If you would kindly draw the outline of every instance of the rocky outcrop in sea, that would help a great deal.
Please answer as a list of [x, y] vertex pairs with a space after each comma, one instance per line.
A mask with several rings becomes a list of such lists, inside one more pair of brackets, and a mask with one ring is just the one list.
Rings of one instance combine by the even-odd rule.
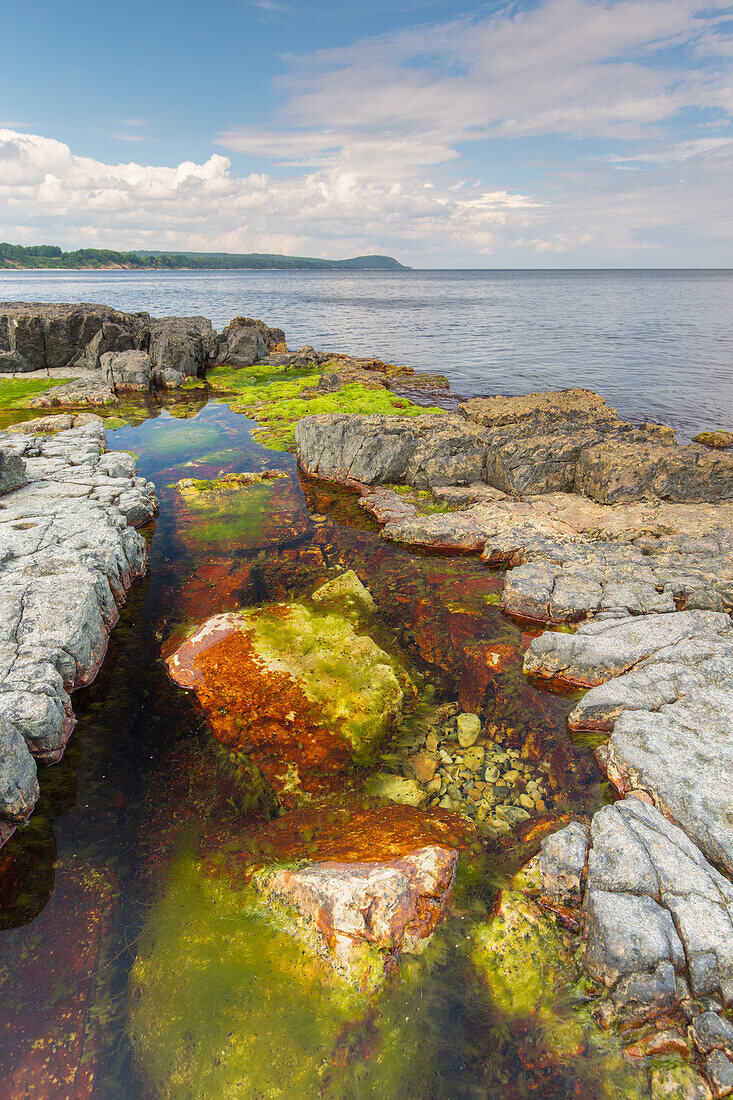
[[35, 764], [59, 761], [75, 723], [70, 696], [74, 689], [91, 683], [104, 659], [108, 635], [117, 620], [128, 587], [146, 570], [146, 540], [136, 530], [158, 511], [154, 485], [136, 474], [135, 460], [125, 452], [107, 452], [105, 429], [98, 417], [87, 415], [81, 425], [48, 437], [0, 433], [0, 725], [0, 841], [4, 842], [30, 813], [39, 795]]

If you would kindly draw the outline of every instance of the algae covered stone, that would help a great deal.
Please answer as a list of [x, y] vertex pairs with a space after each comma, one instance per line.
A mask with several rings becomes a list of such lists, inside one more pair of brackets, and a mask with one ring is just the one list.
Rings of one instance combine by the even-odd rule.
[[140, 1071], [156, 1097], [213, 1100], [235, 1096], [273, 1098], [318, 1096], [329, 1052], [341, 1027], [361, 1008], [361, 997], [339, 981], [329, 967], [273, 923], [252, 890], [233, 889], [231, 882], [207, 871], [191, 857], [182, 857], [172, 870], [167, 888], [148, 918], [130, 978], [129, 995], [130, 1037]]
[[368, 618], [374, 615], [376, 607], [373, 597], [369, 591], [364, 585], [354, 570], [347, 570], [334, 579], [326, 583], [316, 590], [311, 597], [312, 601], [320, 607], [337, 611], [351, 618]]
[[168, 660], [169, 673], [178, 684], [195, 690], [217, 739], [234, 748], [246, 748], [276, 790], [281, 792], [296, 768], [302, 792], [318, 793], [339, 782], [354, 760], [364, 761], [400, 718], [405, 700], [415, 692], [410, 679], [398, 661], [378, 646], [368, 635], [359, 633], [346, 615], [316, 611], [298, 602], [215, 616], [204, 623]]

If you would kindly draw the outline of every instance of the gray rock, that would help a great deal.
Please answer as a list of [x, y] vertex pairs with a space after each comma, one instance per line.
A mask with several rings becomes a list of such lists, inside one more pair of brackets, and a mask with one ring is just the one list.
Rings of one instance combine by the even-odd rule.
[[678, 997], [677, 980], [674, 967], [670, 961], [663, 960], [650, 972], [634, 973], [618, 981], [612, 992], [612, 1003], [616, 1013], [622, 1015], [628, 1023], [639, 1023], [662, 1012], [673, 1010]]
[[[733, 872], [733, 628], [728, 617], [709, 612], [688, 612], [660, 618], [696, 617], [700, 630], [678, 632], [678, 641], [638, 658], [628, 672], [589, 691], [570, 713], [569, 723], [573, 729], [612, 731], [609, 740], [596, 751], [600, 764], [620, 791], [642, 789], [679, 824], [710, 859]], [[634, 620], [643, 632], [644, 621]]]
[[0, 820], [14, 822], [28, 815], [38, 795], [34, 758], [49, 763], [59, 759], [75, 724], [69, 693], [92, 680], [104, 657], [108, 633], [120, 615], [118, 610], [133, 579], [145, 572], [146, 542], [130, 525], [131, 518], [142, 523], [153, 515], [157, 506], [153, 485], [136, 475], [134, 460], [127, 454], [104, 454], [106, 438], [102, 423], [96, 417], [88, 424], [49, 437], [0, 434], [0, 449], [24, 461], [28, 483], [4, 497], [0, 506], [0, 781]]
[[268, 342], [270, 331], [264, 322], [244, 317], [234, 318], [222, 331], [218, 339], [215, 358], [218, 363], [241, 367], [250, 365], [268, 356], [269, 349]]
[[574, 822], [565, 828], [543, 839], [539, 864], [542, 893], [560, 906], [575, 907], [580, 906], [582, 895], [582, 883], [584, 879], [586, 856], [589, 840], [589, 827], [578, 822]]
[[690, 1026], [689, 1034], [698, 1049], [705, 1054], [717, 1049], [722, 1050], [730, 1056], [733, 1056], [733, 1025], [729, 1020], [722, 1018], [717, 1012], [707, 1011], [694, 1018]]
[[705, 1071], [715, 1090], [715, 1097], [725, 1097], [733, 1094], [733, 1062], [721, 1050], [716, 1050], [707, 1057], [705, 1065]]
[[631, 973], [657, 970], [661, 963], [669, 963], [679, 973], [685, 973], [695, 996], [718, 995], [727, 1003], [733, 1002], [733, 885], [709, 863], [681, 829], [669, 822], [655, 807], [632, 797], [596, 812], [591, 825], [591, 844], [588, 856], [585, 904], [586, 965], [592, 975], [611, 985]]
[[731, 635], [732, 622], [727, 614], [708, 611], [685, 611], [680, 612], [598, 620], [581, 623], [574, 633], [546, 632], [531, 642], [524, 659], [525, 673], [545, 677], [559, 677], [565, 682], [587, 687], [595, 686], [630, 670], [652, 656], [659, 659], [671, 654], [683, 642], [692, 641], [708, 644]]
[[146, 352], [131, 350], [117, 352], [105, 352], [101, 357], [101, 368], [105, 380], [113, 389], [117, 393], [136, 391], [146, 392], [150, 389], [151, 375], [151, 358]]
[[[320, 419], [318, 423], [300, 429], [296, 438], [299, 457], [306, 472], [344, 482], [351, 480], [373, 485], [401, 479], [419, 487], [445, 486], [482, 481], [511, 496], [575, 491], [605, 504], [657, 499], [668, 501], [733, 501], [733, 456], [694, 444], [678, 448], [672, 430], [653, 425], [638, 427], [618, 420], [598, 396], [586, 391], [570, 391], [581, 397], [566, 400], [568, 415], [556, 415], [563, 404], [562, 394], [531, 395], [528, 399], [494, 398], [491, 411], [483, 415], [477, 402], [464, 402], [460, 416], [392, 418], [389, 429], [385, 417], [353, 416], [345, 426], [343, 416]], [[388, 434], [383, 460], [373, 453], [381, 435]], [[520, 401], [525, 402], [520, 415], [514, 412]], [[397, 432], [400, 446], [395, 450]]]
[[211, 321], [201, 316], [189, 317], [168, 317], [152, 320], [150, 324], [149, 351], [154, 380], [158, 383], [162, 380], [167, 387], [172, 388], [173, 370], [184, 378], [202, 374], [209, 359], [216, 347], [216, 340]]
[[10, 450], [6, 450], [0, 446], [0, 496], [1, 496], [27, 483], [25, 463], [20, 455]]

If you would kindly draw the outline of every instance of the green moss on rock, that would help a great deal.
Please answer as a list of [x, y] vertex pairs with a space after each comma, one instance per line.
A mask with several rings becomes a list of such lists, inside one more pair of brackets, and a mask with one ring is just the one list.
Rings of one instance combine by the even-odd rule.
[[184, 856], [173, 866], [165, 891], [148, 918], [129, 984], [130, 1039], [141, 1071], [153, 1094], [171, 1100], [220, 1100], [225, 1097], [269, 1098], [316, 1097], [328, 1066], [328, 1054], [342, 1025], [363, 1008], [363, 998], [337, 979], [332, 970], [279, 926], [276, 911], [266, 911], [252, 889], [236, 889], [228, 880], [202, 868], [191, 856]]

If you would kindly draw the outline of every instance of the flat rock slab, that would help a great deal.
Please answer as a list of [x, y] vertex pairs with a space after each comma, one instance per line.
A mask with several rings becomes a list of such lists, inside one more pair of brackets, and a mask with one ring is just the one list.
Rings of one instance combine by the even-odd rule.
[[0, 448], [22, 459], [28, 483], [4, 495], [0, 501], [0, 798], [0, 817], [13, 823], [28, 816], [38, 796], [34, 757], [47, 763], [60, 759], [74, 723], [69, 693], [93, 679], [103, 659], [109, 631], [116, 622], [129, 585], [146, 570], [146, 542], [134, 528], [150, 519], [158, 509], [154, 486], [136, 475], [134, 458], [125, 453], [105, 453], [107, 435], [99, 419], [51, 437], [30, 437], [0, 433]]
[[652, 656], [658, 660], [672, 655], [681, 643], [698, 643], [705, 646], [733, 639], [733, 624], [729, 615], [721, 612], [694, 610], [660, 614], [603, 618], [581, 623], [573, 633], [547, 631], [531, 642], [524, 659], [524, 673], [559, 681], [572, 686], [593, 687], [629, 671]]
[[658, 809], [634, 797], [597, 811], [591, 824], [585, 899], [586, 968], [610, 987], [629, 975], [660, 971], [666, 965], [687, 977], [694, 996], [717, 995], [727, 1004], [733, 1003], [733, 885], [710, 864], [682, 830], [668, 821]]

